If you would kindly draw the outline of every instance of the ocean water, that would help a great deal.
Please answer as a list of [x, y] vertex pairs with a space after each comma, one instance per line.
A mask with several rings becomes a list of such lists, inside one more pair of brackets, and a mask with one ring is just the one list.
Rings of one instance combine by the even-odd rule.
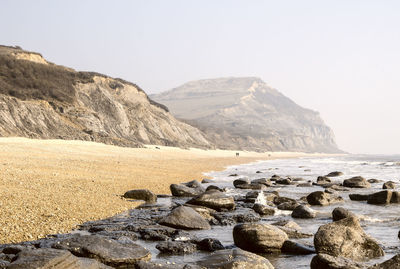
[[[232, 181], [240, 177], [246, 177], [250, 179], [269, 178], [273, 175], [278, 175], [282, 177], [302, 178], [306, 181], [316, 182], [317, 177], [333, 171], [343, 171], [343, 176], [330, 178], [334, 182], [341, 182], [345, 179], [355, 176], [362, 176], [368, 179], [373, 178], [383, 182], [372, 184], [371, 188], [365, 189], [352, 189], [348, 192], [339, 192], [346, 202], [329, 206], [311, 206], [317, 213], [317, 219], [291, 219], [291, 211], [279, 211], [273, 216], [267, 216], [261, 220], [265, 223], [271, 223], [281, 220], [288, 219], [293, 220], [301, 226], [303, 232], [315, 233], [321, 225], [331, 222], [331, 213], [334, 208], [340, 206], [345, 208], [359, 216], [363, 229], [380, 243], [385, 252], [385, 257], [367, 262], [371, 264], [378, 263], [390, 258], [400, 251], [400, 242], [398, 235], [400, 228], [400, 204], [393, 204], [384, 206], [370, 205], [363, 201], [350, 201], [348, 194], [353, 193], [372, 193], [382, 190], [382, 185], [384, 181], [394, 181], [400, 188], [400, 155], [387, 156], [383, 155], [347, 155], [349, 156], [314, 158], [303, 158], [261, 161], [254, 163], [227, 167], [226, 171], [206, 173], [205, 176], [212, 177], [218, 186], [231, 188], [227, 193], [231, 195], [244, 194], [250, 190], [233, 189]], [[309, 268], [310, 262], [314, 255], [265, 255], [276, 268]], [[233, 226], [213, 226], [212, 231], [194, 231], [199, 237], [212, 237], [217, 238], [225, 245], [233, 245], [232, 231]], [[308, 187], [296, 187], [296, 185], [283, 186], [278, 185], [270, 188], [279, 192], [280, 196], [284, 196], [297, 199], [307, 195], [311, 192], [324, 189], [318, 186]], [[148, 245], [153, 251], [156, 259], [168, 260], [172, 262], [192, 261], [207, 253], [176, 257], [172, 256], [167, 257], [157, 256], [157, 251], [152, 246]], [[313, 237], [305, 239], [293, 240], [313, 246]], [[230, 174], [238, 174], [238, 177], [231, 177]]]

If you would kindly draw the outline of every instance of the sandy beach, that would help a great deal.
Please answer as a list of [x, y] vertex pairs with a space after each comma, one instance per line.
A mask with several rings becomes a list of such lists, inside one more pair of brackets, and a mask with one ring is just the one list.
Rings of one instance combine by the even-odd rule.
[[197, 179], [201, 181], [203, 172], [220, 170], [229, 165], [239, 164], [268, 159], [297, 157], [308, 155], [303, 153], [267, 153], [241, 152], [239, 157], [235, 156], [236, 151], [209, 150], [192, 149], [188, 150], [176, 148], [149, 145], [144, 148], [125, 148], [90, 142], [57, 140], [36, 140], [24, 138], [0, 138], [0, 203], [2, 211], [0, 215], [0, 242], [4, 243], [31, 240], [43, 237], [48, 234], [69, 232], [81, 223], [111, 216], [139, 205], [120, 197], [125, 191], [140, 188], [147, 188], [158, 194], [170, 194], [169, 184]]

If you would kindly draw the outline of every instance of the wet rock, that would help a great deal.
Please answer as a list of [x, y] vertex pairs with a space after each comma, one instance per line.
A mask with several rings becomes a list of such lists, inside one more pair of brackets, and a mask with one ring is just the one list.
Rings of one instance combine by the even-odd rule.
[[282, 178], [278, 179], [276, 181], [275, 180], [276, 184], [286, 185], [290, 185], [292, 184], [292, 180], [289, 178]]
[[92, 259], [84, 259], [73, 256], [69, 251], [49, 248], [44, 248], [40, 249], [26, 250], [20, 252], [15, 259], [7, 268], [16, 269], [34, 269], [39, 268], [48, 269], [52, 268], [79, 269], [105, 269], [112, 268]]
[[305, 233], [300, 231], [300, 229], [288, 228], [289, 227], [280, 226], [276, 226], [280, 229], [286, 233], [290, 239], [299, 239], [312, 237], [314, 235], [311, 233]]
[[267, 186], [267, 187], [272, 186], [272, 184], [271, 180], [270, 180], [266, 178], [261, 178], [257, 179], [253, 180], [252, 179], [251, 184], [261, 184]]
[[392, 181], [388, 181], [384, 183], [382, 187], [384, 189], [395, 189], [395, 183]]
[[262, 184], [255, 183], [252, 183], [248, 184], [244, 184], [236, 185], [235, 187], [239, 189], [244, 189], [261, 190], [265, 190], [267, 188], [266, 185]]
[[279, 180], [281, 177], [278, 175], [274, 175], [272, 176], [271, 176], [270, 180], [273, 181]]
[[342, 172], [338, 171], [333, 171], [335, 172], [330, 172], [330, 173], [325, 176], [327, 177], [336, 177], [341, 176], [344, 174]]
[[215, 183], [215, 181], [211, 179], [205, 179], [207, 178], [203, 179], [201, 183], [203, 184], [214, 183]]
[[310, 182], [306, 182], [308, 183], [301, 183], [296, 186], [298, 187], [312, 187], [312, 183]]
[[349, 179], [344, 180], [343, 182], [343, 186], [351, 188], [368, 188], [371, 186], [369, 182], [364, 178], [360, 176], [356, 176]]
[[289, 228], [293, 229], [300, 230], [301, 228], [297, 223], [291, 220], [282, 220], [280, 221], [275, 222], [271, 225], [281, 226], [282, 227]]
[[145, 240], [160, 241], [165, 241], [171, 238], [172, 236], [177, 234], [179, 232], [176, 229], [160, 225], [152, 225], [150, 226], [144, 227], [139, 229], [139, 234], [140, 232], [141, 239]]
[[136, 233], [129, 231], [109, 231], [111, 232], [105, 231], [101, 231], [95, 234], [98, 234], [96, 235], [106, 236], [111, 238], [115, 240], [117, 240], [121, 237], [126, 237], [134, 241], [138, 239], [138, 235]]
[[381, 180], [375, 179], [368, 179], [367, 181], [372, 184], [377, 183], [383, 182]]
[[246, 184], [250, 184], [250, 180], [247, 178], [240, 178], [233, 181], [233, 183], [234, 187], [237, 188], [237, 186]]
[[368, 258], [375, 258], [385, 255], [382, 249], [374, 239], [367, 235], [361, 227], [357, 218], [355, 217], [349, 217], [344, 219], [320, 226], [314, 238], [314, 245], [318, 253], [325, 253], [336, 257], [341, 256], [358, 261], [364, 260]]
[[290, 240], [286, 240], [283, 245], [281, 251], [285, 253], [293, 254], [298, 255], [306, 255], [315, 253], [315, 249], [312, 247], [301, 244]]
[[31, 245], [19, 245], [15, 244], [17, 245], [9, 245], [3, 248], [1, 252], [5, 254], [17, 254], [22, 251], [26, 250], [30, 250], [35, 249], [35, 247]]
[[316, 192], [311, 193], [307, 196], [307, 200], [310, 205], [315, 205], [326, 206], [335, 203], [339, 203], [344, 201], [342, 197], [338, 196], [334, 196], [325, 192], [320, 191], [316, 191]]
[[237, 223], [249, 223], [256, 222], [260, 221], [260, 217], [254, 210], [247, 208], [238, 208], [238, 209], [232, 212], [218, 212], [214, 214], [212, 214], [214, 218], [218, 221], [219, 225], [233, 225]]
[[173, 210], [167, 216], [160, 220], [159, 224], [174, 228], [188, 230], [196, 230], [196, 229], [200, 230], [204, 229], [206, 230], [211, 228], [208, 222], [199, 214], [193, 209], [189, 207], [183, 206], [179, 206]]
[[216, 190], [222, 192], [223, 192], [223, 188], [222, 190], [220, 187], [213, 185], [211, 185], [206, 188], [206, 192], [210, 191], [211, 190]]
[[213, 215], [216, 211], [216, 210], [206, 207], [202, 206], [187, 204], [185, 205], [192, 208], [204, 218], [208, 221], [212, 220], [213, 218], [212, 213]]
[[205, 257], [201, 260], [197, 262], [197, 265], [210, 269], [270, 269], [274, 268], [269, 261], [269, 260], [263, 257], [243, 250], [238, 248], [231, 249], [221, 250], [217, 251], [212, 254]]
[[350, 189], [346, 187], [345, 187], [335, 184], [332, 185], [328, 188], [336, 191], [350, 191]]
[[204, 239], [193, 241], [192, 242], [197, 245], [197, 249], [200, 250], [212, 252], [219, 250], [226, 249], [218, 239], [210, 238], [206, 238]]
[[316, 214], [314, 210], [313, 210], [307, 206], [303, 205], [298, 205], [293, 211], [291, 215], [294, 218], [315, 218], [316, 216]]
[[126, 192], [123, 196], [125, 198], [139, 200], [143, 200], [150, 203], [154, 203], [157, 201], [157, 197], [154, 193], [149, 190], [145, 189], [138, 189], [134, 190], [131, 190]]
[[275, 210], [274, 208], [267, 205], [260, 204], [256, 202], [252, 208], [255, 212], [263, 216], [269, 215], [273, 215], [275, 214]]
[[[260, 192], [261, 191], [250, 191], [246, 193], [246, 201], [252, 201], [254, 203], [257, 197], [259, 196]], [[263, 193], [265, 200], [269, 202], [273, 202], [275, 198], [276, 196], [277, 198], [277, 194], [275, 193], [268, 192], [264, 191]]]
[[276, 207], [280, 210], [286, 210], [291, 211], [295, 209], [295, 208], [299, 206], [299, 203], [295, 202], [283, 202], [285, 203], [281, 203]]
[[192, 197], [200, 194], [204, 192], [205, 191], [204, 188], [200, 187], [194, 187], [196, 188], [185, 186], [187, 185], [181, 184], [171, 184], [170, 187], [171, 193], [173, 196], [180, 197]]
[[392, 196], [392, 191], [386, 190], [378, 192], [368, 195], [368, 198], [367, 203], [370, 204], [380, 205], [381, 204], [389, 204], [391, 200]]
[[350, 200], [357, 201], [367, 201], [369, 196], [369, 194], [349, 194], [349, 196]]
[[295, 204], [293, 203], [297, 203], [298, 202], [294, 199], [286, 197], [279, 196], [275, 196], [277, 197], [274, 197], [273, 203], [276, 205], [278, 205], [282, 203], [289, 202]]
[[336, 257], [326, 254], [320, 253], [313, 257], [310, 266], [311, 269], [363, 269], [367, 268], [363, 265], [355, 262], [350, 259], [349, 259], [342, 257]]
[[208, 191], [193, 198], [186, 203], [190, 204], [204, 206], [210, 208], [220, 211], [223, 210], [231, 210], [235, 209], [235, 203], [233, 197], [227, 195], [218, 191], [212, 190], [213, 191]]
[[317, 180], [317, 184], [320, 185], [332, 183], [331, 182], [330, 178], [326, 177], [328, 176], [318, 176]]
[[196, 245], [189, 242], [169, 241], [165, 241], [157, 244], [156, 247], [161, 253], [168, 254], [174, 254], [172, 255], [181, 254], [186, 254], [195, 252], [197, 250]]
[[390, 202], [391, 203], [400, 203], [400, 193], [396, 191], [392, 191], [392, 196]]
[[336, 207], [332, 212], [332, 217], [333, 221], [337, 221], [345, 218], [355, 216], [353, 213], [342, 207]]
[[237, 224], [233, 230], [233, 237], [235, 245], [242, 249], [259, 253], [268, 253], [279, 252], [285, 240], [289, 239], [288, 238], [287, 234], [280, 229], [272, 225], [267, 224], [253, 223]]
[[400, 254], [398, 254], [396, 255], [390, 259], [380, 264], [375, 264], [375, 265], [368, 268], [369, 269], [400, 269]]
[[53, 248], [68, 250], [77, 256], [84, 257], [93, 258], [107, 265], [118, 268], [131, 266], [140, 260], [150, 260], [151, 254], [148, 250], [136, 244], [124, 245], [106, 237], [94, 235], [85, 235], [83, 236], [76, 236], [61, 240], [57, 242], [53, 245]]

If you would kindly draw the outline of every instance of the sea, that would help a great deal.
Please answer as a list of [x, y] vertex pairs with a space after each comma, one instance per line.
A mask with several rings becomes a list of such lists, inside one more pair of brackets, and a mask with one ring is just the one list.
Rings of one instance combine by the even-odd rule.
[[[311, 157], [262, 161], [241, 165], [229, 166], [224, 171], [204, 173], [204, 176], [211, 178], [215, 181], [214, 185], [229, 188], [227, 195], [233, 195], [244, 194], [250, 190], [235, 189], [232, 184], [233, 180], [242, 177], [246, 177], [250, 179], [269, 178], [274, 175], [282, 177], [301, 178], [305, 181], [316, 182], [317, 176], [322, 176], [334, 171], [340, 171], [344, 175], [330, 179], [334, 182], [340, 182], [354, 176], [361, 176], [367, 179], [379, 179], [378, 183], [371, 184], [371, 188], [361, 189], [349, 189], [351, 191], [339, 192], [340, 196], [344, 198], [344, 203], [327, 206], [311, 206], [317, 213], [317, 217], [313, 219], [292, 219], [290, 211], [279, 210], [274, 216], [267, 216], [262, 218], [261, 223], [272, 223], [282, 220], [293, 220], [301, 226], [303, 232], [315, 233], [321, 225], [332, 222], [331, 213], [334, 208], [339, 206], [348, 209], [359, 217], [361, 225], [365, 232], [377, 240], [385, 252], [385, 257], [371, 260], [367, 264], [375, 264], [388, 259], [400, 252], [400, 241], [398, 235], [400, 228], [400, 204], [380, 205], [370, 205], [363, 201], [351, 201], [348, 195], [353, 193], [368, 194], [382, 190], [382, 186], [385, 181], [392, 181], [400, 188], [400, 155], [346, 155], [331, 157]], [[302, 268], [310, 268], [310, 263], [313, 255], [297, 255], [276, 254], [272, 255], [265, 255], [277, 269]], [[211, 237], [219, 239], [224, 246], [233, 246], [232, 232], [233, 226], [212, 226], [212, 230], [204, 231], [193, 231], [198, 237]], [[280, 196], [299, 199], [315, 191], [324, 189], [318, 186], [306, 187], [276, 185], [268, 189], [279, 191]], [[181, 256], [160, 256], [154, 246], [147, 243], [146, 247], [151, 249], [156, 260], [161, 260], [180, 263], [185, 261], [190, 262], [198, 259], [203, 255], [210, 255], [204, 253]], [[313, 245], [313, 237], [293, 240], [308, 245]], [[237, 173], [236, 177], [230, 176]]]

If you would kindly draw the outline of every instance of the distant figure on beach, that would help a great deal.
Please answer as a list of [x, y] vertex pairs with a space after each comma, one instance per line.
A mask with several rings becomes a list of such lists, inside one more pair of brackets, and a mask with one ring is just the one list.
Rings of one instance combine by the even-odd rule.
[[239, 155], [239, 153], [236, 153], [237, 158]]

